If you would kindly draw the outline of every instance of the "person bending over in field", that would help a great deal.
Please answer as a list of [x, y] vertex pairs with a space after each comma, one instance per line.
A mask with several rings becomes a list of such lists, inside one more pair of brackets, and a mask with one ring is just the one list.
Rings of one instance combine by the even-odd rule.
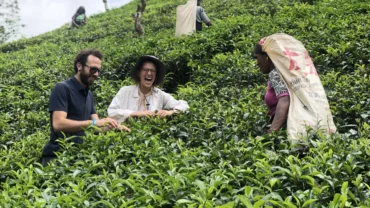
[[165, 70], [164, 65], [160, 60], [153, 56], [149, 56], [145, 55], [145, 56], [140, 57], [135, 66], [131, 72], [131, 77], [135, 80], [136, 84], [134, 85], [122, 87], [113, 99], [108, 109], [108, 116], [115, 119], [120, 123], [130, 117], [158, 116], [162, 118], [181, 112], [187, 111], [189, 107], [187, 102], [182, 100], [177, 100], [172, 96], [155, 87], [156, 86], [162, 83], [165, 75]]
[[212, 24], [210, 20], [206, 14], [204, 8], [200, 6], [200, 0], [197, 0], [196, 17], [196, 31], [202, 31], [202, 25], [203, 21], [207, 26], [212, 26]]
[[288, 136], [292, 142], [298, 143], [307, 133], [307, 128], [316, 131], [320, 130], [324, 134], [329, 134], [336, 131], [326, 94], [312, 60], [303, 44], [292, 36], [282, 33], [277, 33], [261, 39], [254, 49], [253, 55], [261, 72], [268, 75], [267, 91], [265, 97], [265, 101], [269, 109], [269, 114], [271, 118], [271, 126], [268, 132], [276, 131], [283, 128], [287, 128]]
[[83, 129], [91, 125], [94, 126], [100, 127], [102, 131], [106, 131], [116, 129], [130, 131], [127, 127], [118, 124], [116, 120], [109, 118], [99, 119], [95, 109], [93, 95], [90, 90], [90, 87], [100, 74], [101, 72], [101, 62], [103, 55], [98, 50], [81, 50], [75, 59], [74, 64], [75, 75], [71, 78], [62, 82], [56, 84], [51, 93], [49, 100], [49, 106], [51, 129], [50, 141], [45, 146], [42, 153], [42, 162], [43, 166], [47, 166], [50, 161], [56, 158], [55, 152], [57, 152], [60, 148], [60, 144], [55, 140], [67, 137], [76, 136], [70, 141], [80, 144], [84, 142], [82, 138], [85, 134]]
[[272, 132], [274, 130], [278, 130], [282, 128], [286, 128], [286, 124], [288, 113], [290, 103], [289, 94], [287, 87], [283, 80], [281, 78], [280, 74], [269, 57], [266, 52], [263, 51], [261, 45], [257, 44], [254, 49], [254, 57], [257, 61], [257, 64], [263, 74], [268, 74], [267, 90], [265, 96], [265, 102], [269, 110], [268, 114], [270, 117], [270, 122], [272, 122], [271, 126], [268, 132]]
[[143, 36], [144, 34], [144, 28], [142, 24], [141, 23], [142, 11], [142, 7], [139, 3], [137, 6], [137, 10], [133, 15], [133, 17], [135, 21], [135, 30], [139, 36]]
[[86, 9], [82, 6], [80, 6], [74, 15], [73, 14], [71, 25], [73, 27], [79, 27], [85, 25], [87, 21], [85, 10]]

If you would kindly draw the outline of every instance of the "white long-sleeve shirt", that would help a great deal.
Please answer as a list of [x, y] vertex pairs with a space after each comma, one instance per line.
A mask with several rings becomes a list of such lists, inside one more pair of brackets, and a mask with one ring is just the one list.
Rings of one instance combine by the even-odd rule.
[[[144, 106], [137, 106], [140, 98], [139, 93], [139, 89], [137, 85], [128, 86], [122, 87], [113, 99], [108, 109], [108, 116], [115, 119], [120, 123], [129, 118], [132, 113], [138, 111], [144, 111]], [[149, 103], [148, 110], [154, 111], [157, 110], [174, 110], [176, 114], [178, 112], [183, 112], [189, 109], [188, 103], [183, 100], [177, 100], [169, 94], [164, 92], [158, 88], [154, 88], [151, 95], [146, 97], [147, 102]]]

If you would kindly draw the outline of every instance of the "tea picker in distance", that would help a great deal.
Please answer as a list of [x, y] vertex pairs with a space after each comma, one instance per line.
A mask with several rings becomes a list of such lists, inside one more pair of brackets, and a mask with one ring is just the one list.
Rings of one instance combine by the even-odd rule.
[[204, 22], [209, 26], [213, 25], [212, 24], [209, 19], [205, 12], [204, 8], [200, 6], [200, 1], [198, 0], [188, 0], [188, 2], [187, 3], [183, 5], [179, 5], [176, 10], [176, 27], [175, 36], [180, 37], [178, 36], [187, 35], [191, 35], [196, 31], [201, 31], [202, 29], [202, 23]]
[[200, 6], [200, 1], [202, 0], [197, 0], [196, 18], [196, 31], [202, 31], [202, 25], [203, 21], [207, 26], [212, 26], [212, 24], [210, 20], [206, 14], [206, 13], [203, 7]]
[[158, 116], [162, 118], [178, 113], [186, 111], [189, 107], [186, 101], [181, 100], [177, 100], [169, 94], [155, 87], [163, 82], [165, 74], [165, 68], [163, 63], [156, 57], [146, 55], [139, 58], [130, 74], [137, 84], [134, 85], [122, 87], [113, 99], [108, 109], [108, 116], [115, 119], [120, 123], [130, 117], [145, 117]]
[[135, 23], [134, 21], [135, 31], [137, 32], [138, 36], [143, 36], [144, 34], [144, 27], [143, 27], [141, 19], [144, 11], [145, 11], [146, 5], [146, 0], [141, 0], [141, 4], [139, 4], [138, 3], [136, 12], [132, 15], [134, 19]]
[[332, 133], [336, 131], [326, 94], [314, 65], [307, 51], [301, 42], [286, 34], [282, 33], [277, 33], [261, 39], [255, 47], [253, 54], [262, 73], [269, 75], [265, 100], [267, 106], [268, 106], [272, 124], [268, 132], [275, 131], [281, 129], [286, 125], [289, 139], [296, 144], [307, 132], [306, 127], [310, 127], [313, 131], [320, 130], [325, 134]]
[[135, 28], [136, 33], [137, 31], [138, 36], [143, 36], [144, 34], [144, 28], [142, 24], [141, 23], [142, 14], [143, 10], [144, 7], [142, 5], [138, 4], [137, 6], [137, 10], [136, 11], [133, 15], [133, 16], [135, 23], [134, 22]]
[[80, 6], [76, 12], [73, 16], [72, 18], [71, 27], [79, 27], [85, 25], [87, 21], [85, 9], [83, 6]]
[[103, 0], [103, 1], [105, 8], [106, 11], [109, 11], [108, 4], [107, 5], [107, 0]]
[[42, 163], [44, 167], [52, 160], [56, 159], [55, 151], [56, 152], [60, 150], [60, 144], [55, 140], [74, 136], [76, 136], [69, 141], [79, 144], [84, 143], [82, 138], [85, 134], [83, 129], [91, 125], [99, 127], [103, 131], [115, 129], [130, 131], [127, 127], [120, 125], [113, 119], [109, 118], [99, 119], [95, 109], [93, 95], [89, 88], [98, 77], [101, 71], [101, 64], [103, 56], [98, 50], [81, 50], [75, 59], [74, 64], [75, 75], [71, 78], [62, 82], [57, 83], [50, 94], [49, 103], [51, 130], [50, 140], [45, 146], [42, 153]]

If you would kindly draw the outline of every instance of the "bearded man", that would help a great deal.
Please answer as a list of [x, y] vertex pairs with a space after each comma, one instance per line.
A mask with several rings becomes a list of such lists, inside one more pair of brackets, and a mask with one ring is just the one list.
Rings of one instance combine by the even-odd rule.
[[102, 131], [107, 131], [113, 129], [117, 129], [129, 131], [131, 130], [122, 125], [118, 124], [116, 120], [109, 118], [99, 119], [94, 106], [94, 98], [89, 88], [99, 76], [101, 72], [101, 64], [103, 56], [101, 52], [97, 50], [82, 50], [76, 57], [74, 63], [74, 68], [75, 74], [72, 78], [56, 84], [51, 93], [49, 100], [49, 106], [51, 129], [50, 141], [45, 146], [42, 153], [42, 163], [44, 167], [52, 160], [56, 158], [55, 152], [59, 150], [60, 146], [56, 139], [62, 139], [74, 136], [76, 136], [69, 141], [79, 144], [83, 143], [82, 137], [85, 136], [83, 129], [91, 125], [94, 126], [100, 127]]

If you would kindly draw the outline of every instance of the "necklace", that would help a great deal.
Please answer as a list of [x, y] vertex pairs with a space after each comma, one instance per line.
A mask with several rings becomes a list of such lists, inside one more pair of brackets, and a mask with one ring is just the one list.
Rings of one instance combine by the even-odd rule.
[[[150, 104], [147, 98], [148, 97], [144, 95], [144, 96], [146, 103], [147, 110], [150, 110]], [[149, 96], [150, 96], [150, 95], [149, 94]]]

